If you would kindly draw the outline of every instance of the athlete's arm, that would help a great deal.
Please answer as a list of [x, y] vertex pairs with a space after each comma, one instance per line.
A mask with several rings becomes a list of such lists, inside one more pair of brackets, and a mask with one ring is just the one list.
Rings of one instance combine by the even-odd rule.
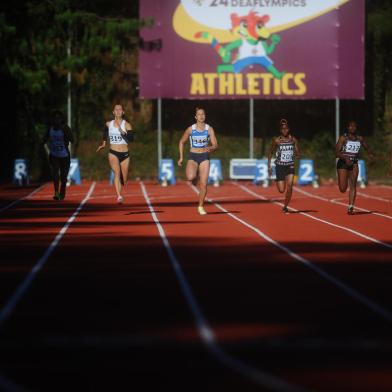
[[108, 128], [109, 124], [107, 122], [104, 128], [102, 135], [103, 137], [102, 144], [98, 146], [96, 152], [98, 152], [104, 148], [105, 148], [106, 144], [106, 141], [108, 137]]
[[125, 123], [126, 131], [129, 132], [127, 131], [132, 131], [132, 125], [128, 122]]
[[359, 136], [359, 141], [360, 139], [361, 144], [364, 148], [371, 159], [375, 158], [373, 153], [370, 149], [368, 145], [365, 141], [363, 137], [361, 136]]
[[299, 158], [300, 156], [300, 149], [298, 140], [294, 137], [293, 136], [294, 141], [295, 155], [296, 158]]
[[213, 152], [217, 150], [218, 149], [218, 145], [214, 130], [212, 127], [209, 127], [208, 131], [209, 133], [211, 145], [207, 147], [207, 152]]
[[64, 131], [67, 141], [73, 143], [74, 141], [73, 133], [72, 132], [71, 128], [67, 125], [65, 125], [63, 131], [64, 129]]
[[272, 174], [271, 161], [272, 155], [275, 150], [277, 146], [277, 138], [273, 138], [268, 154], [268, 173], [270, 177]]
[[48, 155], [50, 154], [50, 150], [48, 146], [49, 135], [50, 129], [48, 129], [43, 140], [43, 145], [45, 150]]
[[187, 141], [191, 132], [191, 127], [188, 127], [185, 131], [179, 142], [179, 151], [180, 157], [178, 161], [178, 166], [182, 166], [183, 158], [183, 151], [185, 142]]
[[121, 129], [121, 132], [123, 137], [127, 143], [135, 141], [134, 140], [134, 136], [132, 131], [132, 127], [130, 123], [126, 122], [125, 125], [126, 131], [124, 134]]

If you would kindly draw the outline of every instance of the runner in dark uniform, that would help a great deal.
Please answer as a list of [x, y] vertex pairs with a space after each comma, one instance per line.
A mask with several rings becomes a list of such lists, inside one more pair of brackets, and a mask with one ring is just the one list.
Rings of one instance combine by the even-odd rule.
[[282, 209], [283, 213], [288, 213], [288, 205], [291, 199], [294, 175], [294, 160], [299, 157], [300, 154], [298, 140], [290, 134], [290, 129], [287, 120], [283, 119], [280, 122], [280, 131], [281, 135], [273, 139], [268, 155], [268, 172], [270, 177], [272, 173], [271, 160], [274, 152], [276, 149], [276, 158], [275, 162], [276, 170], [276, 182], [277, 188], [280, 193], [284, 193], [286, 190], [284, 205]]
[[51, 121], [51, 125], [48, 130], [43, 143], [49, 147], [49, 161], [51, 165], [54, 189], [54, 193], [53, 200], [61, 200], [65, 199], [67, 179], [70, 166], [70, 158], [69, 143], [74, 141], [70, 127], [65, 122], [63, 112], [56, 110], [52, 112]]
[[361, 146], [367, 150], [370, 157], [373, 156], [363, 138], [356, 133], [357, 129], [357, 125], [355, 121], [349, 121], [347, 128], [347, 133], [339, 137], [335, 150], [336, 156], [338, 159], [337, 164], [338, 184], [340, 192], [345, 193], [349, 184], [349, 197], [348, 214], [352, 215], [354, 212], [354, 206], [356, 195], [356, 188], [358, 175], [359, 171], [358, 166], [358, 157]]

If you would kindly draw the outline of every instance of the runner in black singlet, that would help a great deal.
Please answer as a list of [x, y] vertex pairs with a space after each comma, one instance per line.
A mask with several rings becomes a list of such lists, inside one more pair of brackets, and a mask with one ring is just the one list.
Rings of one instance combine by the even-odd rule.
[[362, 137], [356, 134], [358, 124], [354, 121], [349, 121], [347, 128], [347, 133], [339, 137], [335, 150], [336, 158], [338, 158], [337, 165], [336, 163], [338, 178], [338, 184], [340, 192], [345, 193], [349, 184], [349, 197], [348, 214], [351, 215], [354, 213], [354, 206], [356, 195], [356, 188], [358, 175], [359, 171], [358, 166], [358, 158], [359, 152], [362, 146], [367, 151], [370, 157], [374, 156], [369, 150], [368, 146]]
[[270, 178], [272, 173], [271, 163], [272, 155], [276, 149], [276, 158], [275, 162], [276, 170], [276, 182], [277, 188], [280, 193], [284, 193], [286, 191], [284, 203], [282, 210], [284, 213], [288, 213], [288, 205], [291, 199], [294, 175], [294, 160], [300, 156], [299, 144], [296, 138], [290, 134], [290, 129], [287, 120], [281, 118], [280, 123], [280, 136], [273, 138], [271, 146], [268, 155], [268, 171]]

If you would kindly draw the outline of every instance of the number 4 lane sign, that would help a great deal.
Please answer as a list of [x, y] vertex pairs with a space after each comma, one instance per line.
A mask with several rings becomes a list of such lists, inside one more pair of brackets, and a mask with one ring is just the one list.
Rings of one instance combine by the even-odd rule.
[[216, 184], [222, 181], [223, 181], [223, 177], [222, 173], [221, 162], [219, 159], [211, 159], [210, 162], [210, 168], [208, 182], [209, 184], [213, 183]]

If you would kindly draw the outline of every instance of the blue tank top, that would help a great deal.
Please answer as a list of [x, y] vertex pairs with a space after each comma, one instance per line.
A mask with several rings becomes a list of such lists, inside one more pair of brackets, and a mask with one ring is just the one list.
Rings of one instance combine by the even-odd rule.
[[192, 131], [190, 137], [189, 136], [191, 148], [204, 148], [208, 147], [209, 143], [209, 135], [208, 133], [209, 125], [205, 124], [205, 129], [202, 131], [198, 131], [196, 128], [196, 124], [192, 124]]
[[56, 129], [52, 128], [49, 130], [48, 137], [48, 141], [49, 141], [48, 145], [50, 150], [50, 154], [55, 157], [62, 158], [69, 157], [68, 143], [66, 140], [64, 132], [62, 129]]

